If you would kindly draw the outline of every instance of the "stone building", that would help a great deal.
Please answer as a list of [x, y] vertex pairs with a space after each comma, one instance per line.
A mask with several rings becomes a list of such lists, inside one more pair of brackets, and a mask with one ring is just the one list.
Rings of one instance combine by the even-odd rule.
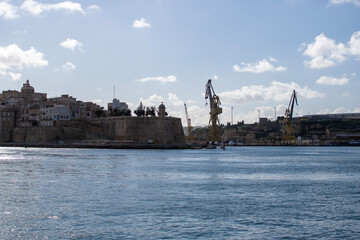
[[15, 120], [15, 110], [10, 108], [6, 108], [5, 106], [0, 106], [0, 141], [5, 142], [10, 142], [12, 139], [12, 129], [14, 128]]

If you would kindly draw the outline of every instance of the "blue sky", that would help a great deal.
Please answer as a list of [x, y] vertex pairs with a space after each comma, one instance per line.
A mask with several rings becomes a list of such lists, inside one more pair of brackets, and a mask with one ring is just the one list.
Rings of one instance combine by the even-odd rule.
[[184, 101], [188, 105], [189, 116], [194, 125], [207, 125], [209, 117], [204, 97], [205, 85], [208, 79], [212, 79], [216, 94], [220, 96], [224, 113], [220, 117], [222, 123], [230, 122], [231, 106], [234, 110], [234, 122], [243, 120], [247, 123], [256, 122], [259, 116], [273, 118], [284, 113], [293, 89], [297, 90], [299, 103], [295, 110], [295, 115], [330, 113], [360, 112], [360, 0], [259, 0], [253, 1], [221, 0], [174, 0], [70, 1], [0, 0], [0, 72], [1, 90], [18, 89], [28, 79], [38, 92], [48, 93], [48, 98], [68, 94], [82, 101], [94, 101], [105, 107], [112, 100], [114, 85], [116, 89], [115, 97], [128, 103], [131, 109], [135, 111], [141, 100], [145, 106], [159, 105], [163, 101], [170, 116], [181, 117], [185, 125]]

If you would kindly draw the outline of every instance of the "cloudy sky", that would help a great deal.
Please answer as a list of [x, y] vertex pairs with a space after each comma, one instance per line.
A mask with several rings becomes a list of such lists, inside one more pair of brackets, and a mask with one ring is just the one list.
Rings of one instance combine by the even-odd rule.
[[128, 103], [134, 111], [141, 101], [146, 106], [158, 105], [163, 101], [171, 116], [181, 117], [185, 125], [184, 102], [188, 107], [189, 114], [194, 125], [207, 125], [209, 117], [209, 110], [204, 97], [206, 81], [211, 78], [216, 93], [220, 98], [224, 112], [221, 116], [221, 122], [225, 123], [230, 121], [232, 106], [234, 122], [244, 120], [249, 123], [257, 121], [258, 116], [272, 118], [284, 114], [293, 89], [297, 91], [299, 104], [295, 109], [295, 115], [326, 113], [360, 112], [360, 0], [243, 0], [124, 0], [120, 1], [92, 0], [83, 1], [21, 0], [0, 0], [0, 74], [1, 90], [19, 89], [28, 78], [38, 92], [48, 93], [48, 98], [68, 94], [82, 101], [93, 101], [105, 107], [112, 99], [115, 85], [115, 97]]

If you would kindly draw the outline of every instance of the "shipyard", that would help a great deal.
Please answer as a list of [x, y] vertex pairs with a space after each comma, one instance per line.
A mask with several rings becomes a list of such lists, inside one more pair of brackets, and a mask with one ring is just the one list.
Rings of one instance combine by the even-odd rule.
[[234, 146], [278, 146], [282, 145], [315, 146], [340, 145], [359, 145], [360, 135], [360, 113], [329, 114], [317, 115], [306, 115], [299, 117], [293, 117], [294, 107], [298, 104], [295, 90], [293, 90], [288, 107], [285, 112], [285, 116], [279, 116], [275, 121], [271, 121], [266, 118], [259, 118], [258, 123], [246, 124], [242, 121], [234, 125], [229, 122], [225, 125], [220, 123], [219, 116], [222, 112], [220, 97], [216, 94], [210, 79], [206, 85], [205, 99], [209, 100], [209, 126], [193, 128], [185, 103], [184, 103], [187, 126], [182, 126], [181, 117], [169, 117], [163, 102], [159, 106], [144, 107], [141, 102], [133, 117], [127, 104], [114, 98], [106, 110], [94, 102], [84, 102], [66, 94], [53, 98], [47, 98], [47, 94], [37, 92], [27, 79], [20, 91], [12, 90], [3, 91], [0, 97], [1, 102], [0, 109], [0, 127], [1, 131], [0, 140], [3, 146], [71, 147], [80, 148], [86, 147], [105, 148], [137, 148], [141, 149], [152, 148], [168, 149], [201, 148], [209, 145], [222, 143]]

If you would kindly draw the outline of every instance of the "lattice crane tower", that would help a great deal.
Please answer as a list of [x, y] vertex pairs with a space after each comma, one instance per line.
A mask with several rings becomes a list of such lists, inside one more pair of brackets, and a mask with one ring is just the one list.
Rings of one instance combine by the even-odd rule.
[[209, 99], [210, 105], [210, 110], [209, 115], [210, 113], [209, 125], [208, 142], [221, 142], [221, 130], [220, 125], [219, 116], [222, 112], [222, 108], [219, 106], [221, 105], [220, 98], [216, 95], [212, 85], [211, 83], [211, 79], [209, 79], [206, 85], [205, 92], [205, 99]]

